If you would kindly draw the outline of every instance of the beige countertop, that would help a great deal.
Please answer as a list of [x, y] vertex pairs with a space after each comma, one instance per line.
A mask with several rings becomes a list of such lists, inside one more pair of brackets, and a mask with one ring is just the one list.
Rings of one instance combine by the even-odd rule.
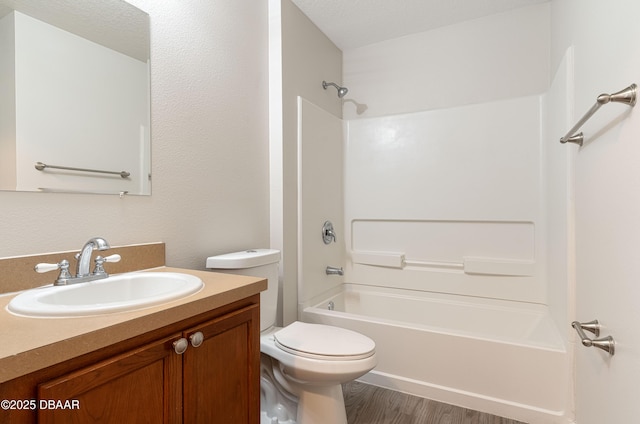
[[88, 317], [66, 318], [33, 318], [16, 316], [6, 311], [6, 306], [16, 294], [0, 296], [0, 383], [67, 360], [197, 315], [256, 294], [266, 289], [267, 283], [265, 279], [235, 275], [167, 267], [146, 270], [157, 272], [179, 272], [195, 275], [203, 280], [204, 286], [202, 290], [187, 297], [160, 305], [139, 310]]

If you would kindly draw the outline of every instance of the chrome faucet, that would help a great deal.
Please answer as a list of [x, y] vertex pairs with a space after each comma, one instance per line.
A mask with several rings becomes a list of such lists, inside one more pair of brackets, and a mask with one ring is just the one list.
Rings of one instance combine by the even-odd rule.
[[87, 277], [90, 273], [90, 262], [91, 256], [93, 249], [96, 249], [102, 251], [109, 249], [110, 247], [107, 241], [100, 237], [96, 237], [87, 241], [81, 250], [81, 252], [76, 255], [77, 263], [76, 273], [76, 277]]
[[76, 275], [72, 276], [69, 271], [69, 263], [66, 259], [56, 264], [42, 263], [37, 264], [34, 269], [37, 273], [42, 273], [58, 269], [61, 269], [58, 277], [53, 284], [56, 285], [65, 285], [90, 281], [107, 278], [108, 276], [103, 267], [104, 262], [117, 262], [121, 259], [120, 255], [115, 254], [105, 257], [98, 256], [95, 260], [96, 265], [93, 273], [90, 273], [90, 264], [92, 251], [96, 249], [101, 251], [109, 249], [110, 247], [107, 241], [99, 237], [95, 237], [86, 242], [81, 251], [75, 255], [77, 262]]
[[326, 269], [326, 274], [329, 275], [340, 275], [340, 276], [344, 275], [344, 272], [342, 267], [336, 268], [338, 267], [327, 266]]

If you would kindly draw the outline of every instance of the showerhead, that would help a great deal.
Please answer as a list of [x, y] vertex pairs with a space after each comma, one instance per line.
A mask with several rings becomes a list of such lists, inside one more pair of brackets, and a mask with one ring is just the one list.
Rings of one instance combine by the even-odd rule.
[[339, 98], [342, 98], [347, 94], [348, 90], [346, 87], [342, 87], [332, 82], [328, 82], [324, 81], [322, 83], [323, 88], [326, 90], [329, 85], [335, 86], [338, 92], [338, 94], [337, 92]]

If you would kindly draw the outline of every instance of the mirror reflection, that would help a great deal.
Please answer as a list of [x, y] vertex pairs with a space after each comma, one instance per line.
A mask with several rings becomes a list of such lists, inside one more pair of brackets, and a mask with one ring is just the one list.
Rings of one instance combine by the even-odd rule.
[[148, 14], [121, 0], [0, 0], [0, 190], [121, 194], [150, 194], [150, 140], [149, 19]]

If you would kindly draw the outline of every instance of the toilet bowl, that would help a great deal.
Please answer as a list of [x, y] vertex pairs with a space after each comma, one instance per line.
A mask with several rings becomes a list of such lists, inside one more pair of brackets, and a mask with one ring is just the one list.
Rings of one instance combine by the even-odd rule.
[[[376, 366], [375, 345], [371, 339], [358, 333], [337, 327], [299, 322], [295, 322], [286, 327], [261, 335], [261, 352], [272, 359], [271, 364], [274, 369], [274, 377], [281, 387], [298, 398], [297, 410], [295, 415], [297, 424], [318, 423], [347, 423], [342, 390], [341, 385], [363, 375]], [[279, 404], [263, 406], [274, 408], [271, 414], [269, 410], [265, 411], [267, 416], [275, 414]]]
[[247, 251], [209, 257], [206, 263], [207, 268], [222, 272], [265, 277], [268, 281], [268, 289], [261, 293], [261, 334], [260, 339], [261, 361], [261, 424], [347, 424], [342, 388], [342, 384], [362, 376], [376, 366], [375, 344], [373, 340], [357, 332], [337, 327], [296, 321], [282, 328], [274, 327], [278, 287], [278, 264], [280, 257], [280, 251], [268, 249], [256, 249]]

